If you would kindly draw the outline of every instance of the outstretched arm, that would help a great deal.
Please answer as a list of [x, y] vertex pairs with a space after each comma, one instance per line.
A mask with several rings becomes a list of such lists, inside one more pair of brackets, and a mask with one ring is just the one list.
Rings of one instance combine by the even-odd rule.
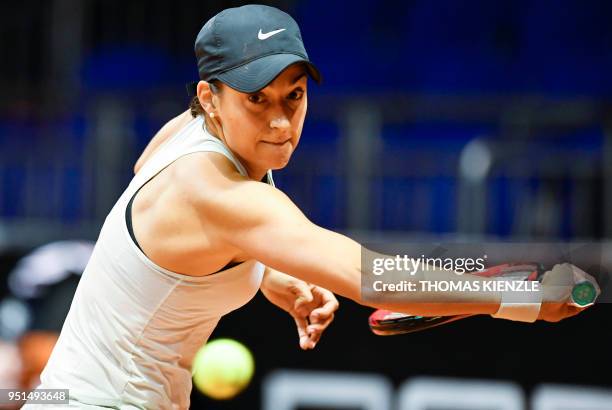
[[[273, 269], [287, 273], [308, 283], [312, 283], [353, 300], [358, 303], [374, 307], [423, 316], [467, 314], [492, 314], [498, 311], [502, 294], [496, 291], [427, 293], [418, 291], [405, 293], [389, 292], [379, 301], [372, 302], [363, 298], [361, 292], [361, 246], [350, 238], [318, 226], [309, 221], [284, 193], [268, 185], [250, 180], [228, 170], [232, 164], [227, 164], [228, 169], [223, 170], [224, 177], [213, 183], [209, 177], [207, 189], [193, 190], [201, 193], [197, 206], [202, 223], [209, 227], [214, 238], [230, 247], [239, 249]], [[576, 314], [580, 309], [547, 297], [546, 288], [543, 284], [544, 303], [541, 312], [541, 318], [554, 321]], [[476, 276], [468, 274], [459, 276], [450, 271], [430, 271], [418, 271], [410, 280], [418, 281], [423, 279], [455, 281], [459, 280], [466, 281], [479, 280]], [[548, 302], [557, 302], [555, 308], [547, 309]], [[399, 273], [397, 281], [407, 279]], [[201, 176], [212, 174], [209, 168]], [[396, 280], [387, 276], [390, 283]]]
[[[425, 295], [416, 292], [395, 302], [392, 295], [387, 298], [390, 302], [373, 304], [364, 300], [361, 294], [361, 248], [359, 244], [347, 237], [316, 225], [309, 221], [284, 193], [270, 186], [238, 176], [221, 184], [217, 195], [210, 195], [211, 189], [198, 191], [204, 193], [199, 207], [202, 223], [214, 230], [214, 236], [232, 247], [240, 249], [275, 270], [287, 273], [308, 283], [312, 283], [360, 303], [374, 307], [408, 312], [413, 314], [436, 315], [470, 313], [495, 313], [499, 305], [500, 294], [492, 292], [466, 295], [462, 293], [440, 295], [437, 303], [425, 303]], [[434, 273], [437, 279], [457, 280], [457, 275], [443, 271]], [[462, 280], [477, 279], [464, 274]]]

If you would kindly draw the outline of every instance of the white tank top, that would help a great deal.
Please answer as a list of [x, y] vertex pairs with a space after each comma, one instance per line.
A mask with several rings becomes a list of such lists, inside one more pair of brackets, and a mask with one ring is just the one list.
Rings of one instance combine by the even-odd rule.
[[[207, 340], [221, 317], [245, 304], [255, 295], [261, 284], [264, 268], [258, 261], [250, 260], [228, 269], [204, 277], [192, 277], [164, 269], [146, 257], [130, 237], [125, 218], [126, 206], [138, 189], [171, 163], [186, 154], [204, 151], [218, 152], [230, 159], [242, 175], [247, 175], [246, 170], [223, 143], [205, 130], [203, 118], [198, 116], [162, 145], [133, 179], [106, 218], [91, 258], [82, 276], [56, 346], [41, 376], [41, 388], [69, 388], [71, 400], [86, 404], [121, 408], [172, 409], [188, 409], [192, 384], [191, 362], [196, 352]], [[269, 170], [267, 183], [274, 184]]]

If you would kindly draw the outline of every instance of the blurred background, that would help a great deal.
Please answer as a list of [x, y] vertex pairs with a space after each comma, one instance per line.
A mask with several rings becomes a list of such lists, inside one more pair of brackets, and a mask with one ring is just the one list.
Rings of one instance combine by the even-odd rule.
[[[608, 1], [497, 0], [286, 1], [262, 2], [286, 10], [298, 21], [310, 57], [324, 74], [323, 86], [309, 86], [309, 110], [300, 145], [288, 168], [275, 173], [276, 182], [314, 222], [364, 241], [447, 239], [569, 241], [603, 241], [612, 239], [612, 3]], [[0, 383], [27, 386], [34, 382], [67, 312], [76, 284], [106, 215], [132, 177], [135, 160], [160, 126], [188, 107], [185, 84], [198, 79], [193, 49], [194, 38], [205, 21], [224, 8], [246, 4], [238, 1], [84, 0], [28, 0], [0, 4], [0, 357]], [[461, 402], [475, 388], [487, 409], [547, 408], [538, 401], [562, 397], [604, 401], [610, 406], [585, 405], [584, 409], [612, 409], [612, 382], [605, 372], [612, 365], [609, 305], [599, 305], [580, 316], [557, 324], [539, 323], [529, 326], [482, 317], [419, 334], [388, 338], [370, 335], [366, 320], [370, 310], [343, 299], [335, 322], [315, 351], [301, 352], [292, 320], [258, 295], [251, 303], [222, 320], [213, 337], [232, 337], [246, 344], [255, 355], [256, 375], [247, 390], [228, 402], [214, 401], [193, 390], [192, 409], [281, 409], [279, 391], [297, 397], [291, 383], [325, 395], [325, 385], [347, 392], [348, 401], [296, 402], [291, 409], [388, 409], [384, 398], [372, 400], [380, 405], [372, 408], [358, 393], [370, 390], [403, 408], [481, 409]], [[428, 389], [451, 396], [454, 404], [404, 404]], [[485, 392], [497, 392], [494, 400], [487, 401]]]

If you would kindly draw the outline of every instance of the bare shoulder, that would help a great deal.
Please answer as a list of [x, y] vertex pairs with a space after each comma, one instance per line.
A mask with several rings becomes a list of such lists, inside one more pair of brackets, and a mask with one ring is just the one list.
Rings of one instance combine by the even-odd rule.
[[248, 196], [255, 193], [273, 195], [276, 189], [267, 184], [255, 181], [239, 173], [233, 163], [225, 155], [215, 152], [198, 152], [184, 156], [181, 166], [176, 168], [175, 175], [176, 180], [180, 183], [181, 189], [202, 206], [227, 204], [238, 197]]
[[180, 189], [198, 211], [200, 218], [208, 224], [234, 232], [265, 222], [269, 218], [304, 216], [283, 192], [267, 184], [252, 180], [240, 174], [230, 160], [221, 154], [212, 152], [203, 152], [186, 156], [181, 167], [177, 168], [175, 178], [180, 184]]
[[175, 167], [173, 176], [176, 182], [189, 196], [195, 200], [206, 200], [216, 195], [222, 191], [250, 181], [247, 177], [241, 175], [230, 160], [222, 154], [215, 152], [202, 151], [188, 154], [179, 160], [180, 166]]

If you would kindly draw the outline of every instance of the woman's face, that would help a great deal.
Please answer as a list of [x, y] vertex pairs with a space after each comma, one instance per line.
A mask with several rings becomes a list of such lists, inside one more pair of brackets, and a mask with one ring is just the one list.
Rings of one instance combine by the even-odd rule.
[[236, 154], [252, 176], [261, 174], [269, 169], [279, 169], [286, 166], [299, 141], [307, 108], [307, 73], [301, 64], [295, 64], [285, 69], [278, 77], [262, 90], [252, 94], [241, 93], [224, 84], [218, 96], [217, 116], [222, 126], [226, 144]]

